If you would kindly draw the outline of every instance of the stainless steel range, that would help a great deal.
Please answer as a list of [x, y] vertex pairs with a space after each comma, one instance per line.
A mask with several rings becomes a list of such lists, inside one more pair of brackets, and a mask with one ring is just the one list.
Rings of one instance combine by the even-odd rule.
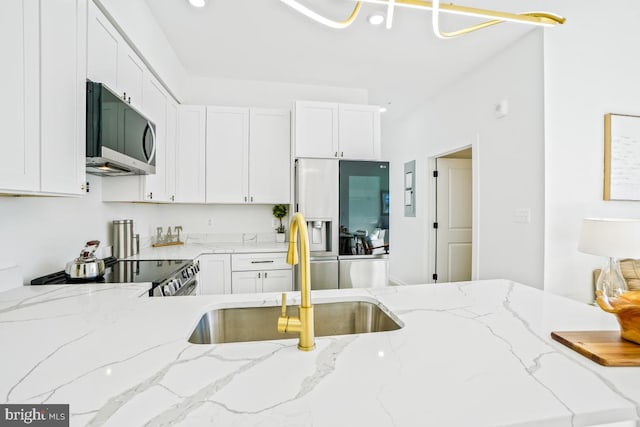
[[199, 262], [190, 260], [121, 260], [112, 257], [104, 259], [106, 272], [100, 277], [93, 279], [72, 279], [65, 272], [61, 271], [31, 280], [31, 285], [79, 284], [84, 283], [150, 283], [149, 296], [155, 297], [160, 296], [172, 296], [195, 295], [197, 287], [197, 274], [199, 270]]

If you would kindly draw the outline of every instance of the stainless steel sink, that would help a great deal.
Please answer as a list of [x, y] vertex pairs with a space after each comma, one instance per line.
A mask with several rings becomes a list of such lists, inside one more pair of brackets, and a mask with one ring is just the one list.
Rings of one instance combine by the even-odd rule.
[[[277, 329], [277, 320], [281, 310], [281, 306], [261, 306], [259, 307], [246, 307], [224, 308], [209, 311], [203, 315], [189, 338], [189, 343], [200, 344], [208, 344], [286, 339], [295, 338], [297, 334], [278, 334]], [[326, 302], [314, 303], [315, 331], [315, 337], [392, 331], [403, 327], [402, 322], [380, 305], [367, 301], [356, 301]], [[296, 307], [289, 307], [289, 315], [295, 315]]]

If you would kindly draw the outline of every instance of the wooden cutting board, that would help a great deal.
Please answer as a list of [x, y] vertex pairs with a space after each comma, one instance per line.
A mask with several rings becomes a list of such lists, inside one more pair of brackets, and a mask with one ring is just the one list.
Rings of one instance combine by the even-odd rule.
[[620, 337], [620, 330], [613, 331], [581, 331], [551, 332], [551, 337], [555, 340], [561, 343], [594, 361], [605, 366], [640, 366], [640, 345], [625, 340]]

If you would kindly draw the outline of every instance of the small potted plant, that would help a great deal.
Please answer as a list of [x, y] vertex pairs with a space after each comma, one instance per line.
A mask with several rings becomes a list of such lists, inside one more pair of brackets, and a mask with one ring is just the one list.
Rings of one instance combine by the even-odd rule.
[[280, 224], [275, 230], [276, 232], [276, 242], [285, 242], [285, 232], [286, 230], [282, 222], [282, 218], [286, 216], [288, 212], [288, 206], [283, 204], [275, 204], [272, 210], [273, 216], [279, 220]]

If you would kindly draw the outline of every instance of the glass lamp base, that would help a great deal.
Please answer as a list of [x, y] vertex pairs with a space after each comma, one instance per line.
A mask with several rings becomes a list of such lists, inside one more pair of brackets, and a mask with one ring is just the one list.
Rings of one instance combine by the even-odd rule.
[[596, 293], [602, 292], [601, 293], [604, 297], [611, 298], [617, 297], [628, 290], [627, 286], [620, 269], [620, 265], [617, 259], [612, 257], [602, 270], [596, 284]]

